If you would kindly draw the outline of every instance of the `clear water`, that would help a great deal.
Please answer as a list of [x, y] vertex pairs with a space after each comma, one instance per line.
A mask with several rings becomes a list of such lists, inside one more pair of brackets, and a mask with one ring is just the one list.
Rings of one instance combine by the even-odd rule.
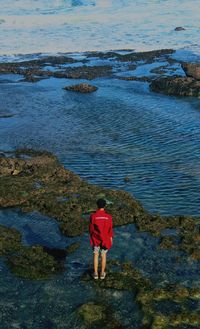
[[[34, 84], [19, 81], [22, 76], [2, 75], [0, 94], [0, 152], [22, 147], [50, 150], [55, 153], [64, 165], [92, 183], [111, 188], [124, 189], [128, 191], [140, 200], [147, 210], [167, 215], [179, 214], [200, 216], [200, 103], [200, 99], [171, 97], [150, 93], [146, 83], [113, 79], [97, 79], [92, 82], [100, 88], [96, 93], [88, 95], [79, 95], [64, 91], [61, 87], [78, 82], [71, 80], [48, 79]], [[5, 61], [31, 58], [49, 53], [131, 48], [139, 51], [164, 48], [176, 48], [175, 58], [200, 62], [199, 31], [199, 1], [173, 0], [138, 1], [126, 0], [58, 0], [24, 1], [0, 0], [0, 59]], [[51, 247], [63, 248], [75, 241], [80, 241], [81, 248], [67, 257], [65, 265], [67, 271], [51, 280], [36, 282], [14, 277], [9, 271], [2, 259], [0, 263], [1, 329], [40, 329], [46, 328], [63, 329], [86, 328], [76, 318], [75, 311], [82, 303], [93, 301], [107, 302], [113, 306], [118, 318], [127, 329], [138, 328], [141, 315], [130, 294], [109, 290], [98, 293], [91, 282], [85, 284], [80, 281], [81, 275], [92, 266], [92, 257], [87, 234], [82, 238], [70, 239], [62, 236], [55, 221], [37, 213], [23, 214], [18, 210], [0, 210], [0, 223], [4, 225], [14, 227], [22, 232], [22, 240], [25, 245], [39, 244]], [[114, 245], [108, 256], [122, 261], [131, 260], [136, 268], [141, 269], [143, 274], [158, 283], [176, 282], [191, 286], [199, 286], [199, 265], [178, 252], [157, 249], [158, 239], [146, 233], [138, 234], [133, 224], [115, 229]], [[139, 75], [148, 75], [152, 65], [145, 65], [140, 67], [133, 73]], [[187, 30], [179, 32], [174, 31], [175, 26], [182, 26]], [[85, 58], [82, 54], [73, 53], [76, 58]], [[124, 183], [124, 176], [130, 177], [130, 182]], [[94, 65], [97, 60], [92, 58], [90, 65]], [[122, 72], [128, 76], [131, 72]]]
[[[200, 54], [199, 35], [200, 29], [199, 25], [200, 9], [198, 0], [124, 0], [37, 0], [33, 1], [29, 0], [0, 0], [0, 26], [1, 30], [0, 37], [0, 55], [5, 55], [41, 53], [51, 53], [92, 50], [104, 50], [129, 48], [139, 50], [144, 50], [166, 48], [172, 48], [186, 50], [195, 54]], [[173, 30], [178, 26], [185, 27], [185, 31], [177, 32]]]
[[[74, 80], [57, 79], [51, 78], [34, 84], [26, 83], [1, 83], [0, 95], [2, 116], [9, 113], [9, 117], [2, 117], [0, 121], [0, 149], [5, 150], [23, 147], [49, 150], [56, 154], [64, 165], [92, 183], [111, 188], [124, 189], [130, 192], [141, 201], [145, 208], [155, 213], [159, 212], [166, 215], [182, 214], [187, 215], [200, 216], [200, 124], [200, 99], [170, 97], [149, 92], [147, 83], [123, 81], [116, 79], [98, 79], [92, 82], [99, 87], [98, 92], [88, 95], [80, 95], [64, 91], [61, 87], [78, 82]], [[124, 182], [125, 175], [131, 179], [129, 183]]]
[[[4, 263], [0, 261], [1, 329], [19, 328], [36, 329], [46, 328], [61, 329], [73, 329], [80, 328], [85, 329], [85, 327], [77, 318], [75, 314], [76, 310], [81, 304], [89, 302], [104, 303], [111, 305], [117, 317], [123, 323], [124, 328], [131, 329], [138, 328], [141, 320], [141, 314], [136, 303], [133, 300], [132, 295], [122, 291], [108, 290], [98, 291], [92, 281], [85, 283], [80, 281], [82, 274], [86, 271], [90, 270], [92, 266], [92, 252], [89, 246], [88, 236], [86, 233], [82, 238], [70, 239], [65, 238], [58, 233], [58, 228], [56, 222], [52, 219], [50, 220], [45, 217], [35, 213], [25, 215], [16, 210], [0, 210], [0, 224], [17, 228], [22, 232], [23, 239], [23, 243], [31, 245], [39, 243], [45, 246], [54, 246], [64, 248], [73, 241], [79, 241], [81, 244], [80, 249], [66, 258], [65, 267], [65, 272], [47, 281], [31, 281], [15, 277], [8, 270]], [[114, 247], [109, 252], [108, 259], [117, 259], [123, 262], [128, 260], [132, 261], [135, 267], [141, 269], [143, 275], [150, 278], [158, 284], [166, 283], [180, 283], [192, 287], [197, 287], [199, 284], [199, 264], [196, 262], [192, 262], [178, 252], [173, 252], [165, 250], [157, 250], [158, 239], [146, 233], [137, 233], [133, 224], [128, 226], [115, 229]], [[35, 233], [30, 235], [30, 232]]]

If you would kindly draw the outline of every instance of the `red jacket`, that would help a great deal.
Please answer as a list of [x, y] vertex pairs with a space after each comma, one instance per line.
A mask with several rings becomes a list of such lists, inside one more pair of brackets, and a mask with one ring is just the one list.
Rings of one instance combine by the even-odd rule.
[[112, 243], [111, 239], [113, 236], [113, 231], [112, 216], [109, 214], [104, 211], [106, 210], [100, 209], [102, 210], [97, 210], [95, 213], [91, 214], [90, 219], [89, 231], [90, 233], [90, 244], [93, 246], [98, 246], [103, 247], [107, 249], [111, 249]]

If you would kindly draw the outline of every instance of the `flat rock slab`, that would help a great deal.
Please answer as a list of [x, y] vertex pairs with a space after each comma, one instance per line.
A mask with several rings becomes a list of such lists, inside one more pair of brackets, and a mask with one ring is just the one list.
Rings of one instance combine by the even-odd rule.
[[74, 85], [64, 87], [65, 90], [73, 91], [83, 93], [90, 93], [96, 91], [98, 88], [96, 86], [90, 85], [86, 83], [82, 83]]
[[194, 63], [182, 63], [181, 65], [186, 75], [186, 76], [191, 77], [195, 79], [200, 80], [200, 64]]
[[160, 78], [153, 80], [151, 84], [150, 85], [150, 89], [155, 92], [162, 93], [168, 95], [181, 96], [185, 96], [200, 97], [200, 81], [190, 77], [169, 77], [165, 78]]

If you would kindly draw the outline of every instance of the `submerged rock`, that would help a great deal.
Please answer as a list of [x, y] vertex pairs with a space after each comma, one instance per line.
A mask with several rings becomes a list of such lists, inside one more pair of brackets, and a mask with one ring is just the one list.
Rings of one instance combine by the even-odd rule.
[[80, 243], [79, 242], [75, 242], [71, 244], [66, 248], [66, 251], [67, 255], [72, 253], [76, 251], [80, 246]]
[[85, 323], [91, 325], [95, 323], [100, 321], [105, 320], [106, 316], [106, 310], [105, 306], [96, 304], [91, 302], [91, 303], [84, 304], [78, 309], [78, 313], [83, 319]]
[[153, 77], [141, 76], [143, 77], [134, 76], [122, 77], [124, 76], [118, 78], [121, 80], [130, 81], [139, 81], [146, 82], [150, 82], [155, 78]]
[[200, 97], [200, 81], [193, 79], [195, 78], [185, 77], [166, 77], [164, 78], [158, 78], [153, 80], [150, 85], [150, 89], [155, 92], [162, 93], [168, 95], [181, 96], [185, 96]]
[[82, 305], [76, 310], [77, 314], [83, 321], [87, 327], [91, 328], [95, 328], [116, 329], [123, 329], [123, 327], [116, 318], [111, 306], [104, 302], [98, 303], [90, 302]]
[[[0, 158], [0, 182], [2, 187], [0, 191], [0, 207], [18, 206], [25, 211], [30, 211], [37, 210], [44, 214], [52, 217], [58, 220], [61, 231], [68, 236], [77, 236], [88, 230], [88, 226], [90, 213], [96, 209], [96, 201], [100, 196], [105, 198], [108, 202], [107, 210], [113, 214], [114, 225], [122, 225], [134, 222], [137, 217], [145, 214], [144, 210], [138, 201], [137, 201], [128, 193], [124, 191], [118, 191], [105, 189], [97, 186], [91, 185], [84, 181], [77, 175], [61, 166], [55, 156], [47, 152], [41, 153], [28, 150], [22, 150], [17, 152], [17, 158]], [[40, 182], [41, 188], [36, 188], [36, 182]], [[61, 197], [67, 201], [60, 202]], [[17, 171], [17, 175], [12, 174]], [[27, 160], [26, 155], [29, 157]]]
[[17, 230], [13, 228], [9, 228], [2, 225], [0, 225], [0, 256], [2, 256], [7, 254], [10, 252], [14, 251], [19, 250], [19, 249], [21, 245], [21, 234]]
[[[161, 236], [161, 232], [165, 229], [178, 229], [177, 237], [180, 241], [176, 246], [177, 249], [185, 251], [195, 260], [199, 260], [199, 246], [200, 242], [198, 221], [194, 218], [180, 216], [172, 217], [165, 217], [152, 215], [145, 211], [141, 204], [128, 193], [124, 191], [116, 190], [111, 190], [92, 185], [83, 180], [77, 175], [61, 166], [56, 157], [48, 152], [38, 152], [31, 150], [19, 150], [16, 152], [17, 158], [12, 158], [0, 157], [0, 207], [19, 207], [24, 211], [28, 212], [36, 210], [46, 215], [54, 218], [58, 221], [61, 232], [67, 236], [74, 237], [82, 234], [88, 230], [89, 218], [91, 213], [96, 210], [96, 200], [101, 197], [107, 199], [107, 210], [112, 214], [114, 226], [118, 226], [127, 224], [134, 223], [139, 231], [149, 232], [156, 236]], [[165, 239], [161, 245], [174, 248], [173, 244]], [[40, 182], [40, 188], [37, 188], [37, 182]]]
[[112, 75], [112, 65], [92, 66], [82, 65], [84, 66], [76, 67], [72, 67], [68, 68], [63, 71], [60, 71], [52, 72], [52, 75], [57, 78], [80, 79], [84, 79], [91, 80], [100, 77], [107, 77]]
[[185, 74], [189, 77], [191, 77], [195, 79], [200, 80], [200, 64], [194, 63], [183, 63], [181, 64], [183, 71], [184, 69]]
[[11, 254], [7, 258], [7, 263], [13, 273], [18, 276], [25, 278], [38, 280], [41, 279], [47, 279], [53, 275], [59, 272], [63, 269], [62, 265], [58, 262], [50, 255], [44, 251], [43, 247], [39, 246], [35, 246], [29, 247], [22, 246], [19, 250]]
[[94, 86], [90, 85], [86, 83], [80, 83], [80, 84], [69, 86], [64, 87], [65, 90], [73, 91], [83, 93], [90, 93], [96, 91], [98, 88]]

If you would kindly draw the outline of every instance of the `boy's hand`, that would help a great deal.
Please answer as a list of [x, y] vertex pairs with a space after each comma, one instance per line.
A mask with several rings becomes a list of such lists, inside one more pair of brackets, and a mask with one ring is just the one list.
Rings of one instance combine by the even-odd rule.
[[111, 243], [113, 246], [113, 238], [111, 236]]

